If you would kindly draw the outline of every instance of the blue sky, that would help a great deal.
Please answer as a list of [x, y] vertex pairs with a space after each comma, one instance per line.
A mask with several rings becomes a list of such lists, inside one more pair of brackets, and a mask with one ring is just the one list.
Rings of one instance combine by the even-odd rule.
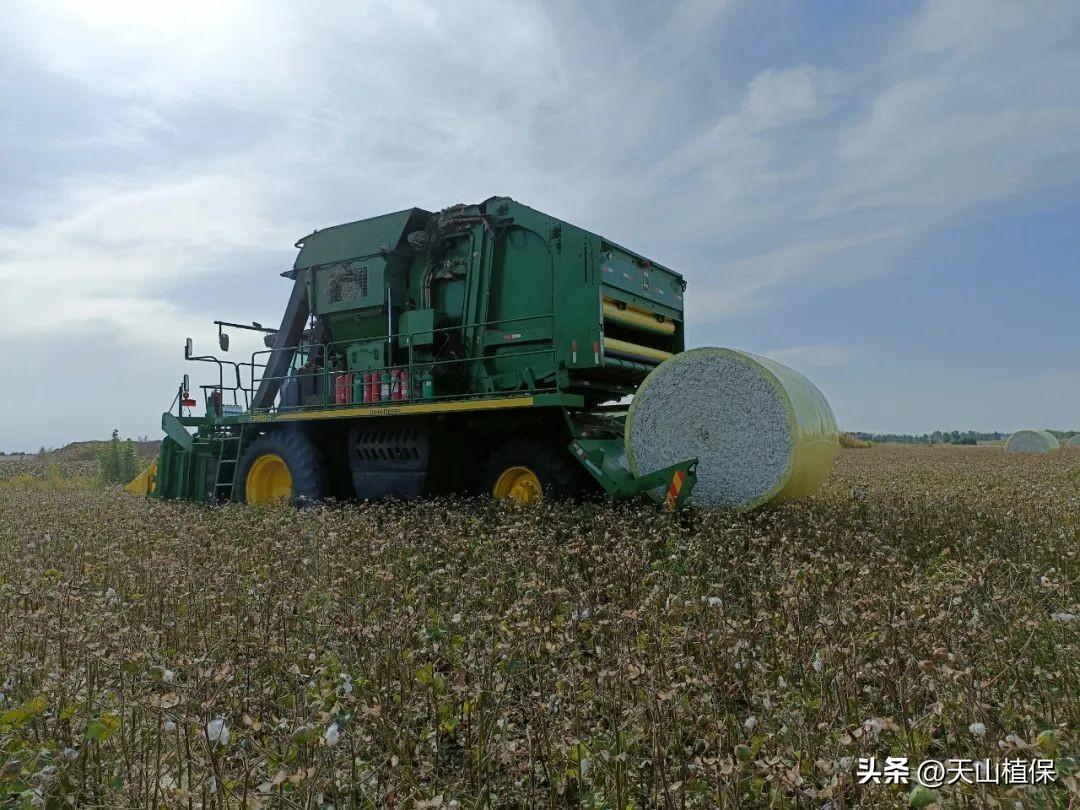
[[289, 290], [278, 274], [291, 263], [295, 238], [318, 227], [416, 205], [429, 209], [504, 194], [625, 243], [687, 275], [691, 343], [730, 346], [771, 355], [809, 375], [825, 391], [845, 429], [919, 432], [943, 429], [1080, 428], [1080, 348], [1076, 315], [1080, 292], [1080, 6], [1066, 2], [760, 2], [604, 3], [266, 2], [202, 0], [166, 5], [118, 0], [14, 2], [0, 31], [0, 280], [0, 387], [0, 449], [30, 448], [120, 432], [153, 435], [181, 374], [183, 337], [211, 346], [213, 317], [276, 322]]

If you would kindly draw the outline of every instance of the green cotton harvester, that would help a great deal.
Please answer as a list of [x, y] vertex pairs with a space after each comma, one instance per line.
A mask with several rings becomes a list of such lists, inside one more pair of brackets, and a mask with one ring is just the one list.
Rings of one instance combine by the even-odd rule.
[[684, 352], [685, 281], [679, 274], [618, 244], [501, 196], [474, 205], [459, 205], [434, 213], [416, 208], [319, 230], [299, 240], [289, 299], [278, 329], [217, 321], [220, 352], [229, 350], [229, 328], [262, 330], [266, 348], [236, 361], [197, 352], [188, 338], [185, 359], [207, 365], [213, 379], [193, 390], [186, 373], [163, 423], [165, 435], [156, 461], [127, 488], [134, 493], [204, 502], [309, 503], [331, 498], [412, 498], [445, 493], [482, 493], [523, 502], [600, 490], [617, 499], [645, 494], [673, 509], [692, 502], [708, 506], [744, 507], [808, 494], [825, 478], [837, 449], [836, 425], [826, 400], [804, 376], [764, 358], [720, 348]]

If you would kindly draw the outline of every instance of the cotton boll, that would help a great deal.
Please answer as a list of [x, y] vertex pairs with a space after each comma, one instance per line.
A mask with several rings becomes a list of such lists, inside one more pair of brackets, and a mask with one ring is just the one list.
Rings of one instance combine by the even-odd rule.
[[871, 734], [879, 734], [884, 728], [884, 722], [878, 718], [871, 718], [864, 721], [862, 725], [865, 731]]
[[338, 742], [340, 735], [340, 731], [336, 723], [331, 723], [326, 729], [323, 736], [327, 747], [332, 747]]
[[343, 673], [339, 676], [342, 682], [340, 689], [343, 694], [348, 695], [352, 693], [354, 688], [350, 674]]
[[227, 746], [231, 734], [224, 718], [219, 717], [212, 720], [207, 724], [206, 729], [207, 739], [211, 742], [215, 742], [222, 746]]

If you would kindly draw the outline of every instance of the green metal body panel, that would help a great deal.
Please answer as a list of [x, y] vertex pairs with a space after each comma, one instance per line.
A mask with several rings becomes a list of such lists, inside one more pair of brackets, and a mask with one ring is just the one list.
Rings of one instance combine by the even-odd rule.
[[[244, 429], [278, 422], [416, 414], [415, 407], [528, 397], [530, 408], [560, 409], [570, 418], [631, 394], [658, 362], [656, 352], [673, 354], [683, 350], [683, 278], [672, 271], [597, 235], [501, 196], [476, 205], [455, 206], [435, 214], [416, 208], [320, 230], [298, 240], [299, 253], [289, 276], [306, 285], [312, 327], [288, 370], [295, 398], [286, 405], [284, 383], [279, 405], [236, 413], [212, 410], [193, 421], [170, 414], [163, 422], [167, 435], [160, 497], [205, 498], [208, 460], [239, 454], [248, 439]], [[575, 453], [608, 492], [619, 497], [642, 491], [611, 444], [581, 446], [584, 456]], [[361, 373], [404, 374], [405, 402], [366, 402]], [[670, 321], [670, 333], [660, 334], [604, 319], [604, 300]], [[269, 351], [251, 357], [249, 384], [242, 389], [246, 400], [258, 385], [257, 369], [265, 367]], [[339, 377], [350, 372], [353, 376], [343, 402]], [[616, 348], [605, 347], [605, 337], [618, 342]], [[193, 438], [182, 425], [198, 427]], [[587, 439], [571, 432], [564, 439]]]
[[191, 452], [193, 447], [193, 440], [191, 434], [187, 431], [178, 417], [169, 412], [165, 412], [162, 417], [162, 427], [168, 437], [172, 439], [183, 451]]
[[163, 499], [183, 499], [201, 501], [205, 500], [207, 461], [209, 456], [184, 447], [169, 435], [162, 442], [158, 456], [158, 469], [155, 489], [151, 495]]
[[400, 315], [398, 323], [398, 346], [404, 348], [411, 346], [430, 346], [434, 341], [434, 327], [436, 310], [432, 309], [406, 311]]
[[384, 368], [387, 364], [386, 355], [386, 342], [382, 340], [371, 340], [351, 344], [347, 351], [347, 368], [352, 371], [367, 371]]

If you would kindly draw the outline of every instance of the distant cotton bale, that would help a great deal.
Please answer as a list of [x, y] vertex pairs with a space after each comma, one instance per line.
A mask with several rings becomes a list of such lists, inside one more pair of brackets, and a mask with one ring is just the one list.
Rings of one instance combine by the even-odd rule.
[[1059, 448], [1060, 444], [1054, 435], [1044, 430], [1021, 430], [1012, 434], [1006, 442], [1004, 449], [1006, 453], [1046, 453]]
[[1080, 447], [1080, 433], [1074, 435], [1069, 439], [1068, 444], [1069, 447]]
[[839, 449], [837, 425], [829, 404], [819, 390], [806, 377], [770, 359], [729, 349], [701, 348], [681, 353], [655, 368], [637, 390], [626, 419], [625, 440], [629, 464], [636, 475], [643, 475], [690, 458], [698, 458], [697, 481], [690, 500], [699, 506], [749, 508], [772, 501], [788, 500], [808, 495], [826, 479]]

